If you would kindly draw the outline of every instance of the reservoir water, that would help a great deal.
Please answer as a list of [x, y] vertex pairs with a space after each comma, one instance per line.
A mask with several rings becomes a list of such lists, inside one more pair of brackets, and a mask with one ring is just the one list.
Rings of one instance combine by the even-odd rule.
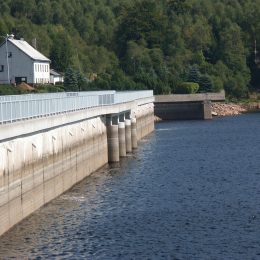
[[216, 119], [209, 121], [176, 121], [157, 124], [155, 132], [143, 140], [135, 153], [122, 161], [119, 165], [107, 166], [92, 175], [66, 193], [39, 210], [0, 238], [0, 259], [244, 259], [260, 259], [260, 113]]

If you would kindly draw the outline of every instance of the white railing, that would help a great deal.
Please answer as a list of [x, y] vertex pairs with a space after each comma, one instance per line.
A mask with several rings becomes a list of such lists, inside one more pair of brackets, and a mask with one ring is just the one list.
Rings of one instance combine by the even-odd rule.
[[72, 96], [89, 96], [98, 95], [103, 94], [101, 95], [108, 94], [114, 94], [117, 92], [115, 91], [90, 91], [86, 92], [64, 92], [52, 93], [32, 94], [14, 95], [0, 96], [0, 102], [5, 101], [14, 101], [23, 100], [21, 101], [28, 100], [48, 99], [50, 98], [60, 98]]
[[129, 102], [140, 99], [146, 98], [153, 97], [153, 91], [151, 90], [145, 90], [141, 91], [128, 91], [116, 92], [115, 95], [115, 103], [122, 103]]
[[54, 115], [62, 113], [66, 113], [78, 110], [101, 106], [111, 105], [121, 103], [130, 102], [142, 98], [153, 97], [153, 91], [129, 91], [125, 92], [105, 91], [92, 91], [90, 92], [77, 92], [37, 94], [5, 96], [0, 96], [0, 124], [7, 123], [11, 123], [15, 121]]

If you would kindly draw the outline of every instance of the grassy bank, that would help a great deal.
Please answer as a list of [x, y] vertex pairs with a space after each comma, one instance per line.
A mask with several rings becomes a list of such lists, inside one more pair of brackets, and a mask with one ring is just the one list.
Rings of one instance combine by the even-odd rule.
[[14, 95], [21, 94], [21, 91], [15, 87], [11, 85], [0, 85], [0, 95]]
[[45, 85], [39, 85], [33, 88], [28, 86], [27, 84], [22, 84], [17, 86], [9, 85], [0, 85], [0, 95], [17, 95], [21, 94], [38, 93], [49, 93], [62, 92], [64, 91], [63, 86]]

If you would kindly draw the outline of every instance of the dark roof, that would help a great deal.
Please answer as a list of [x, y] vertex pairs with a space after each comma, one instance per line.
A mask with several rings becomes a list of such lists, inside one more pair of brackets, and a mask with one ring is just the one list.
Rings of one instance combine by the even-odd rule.
[[62, 76], [62, 74], [61, 74], [56, 71], [52, 69], [50, 69], [50, 74], [56, 76]]

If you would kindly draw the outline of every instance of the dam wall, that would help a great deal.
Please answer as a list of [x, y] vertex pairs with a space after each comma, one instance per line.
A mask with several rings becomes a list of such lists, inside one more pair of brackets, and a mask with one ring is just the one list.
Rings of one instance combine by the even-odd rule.
[[202, 120], [212, 119], [212, 106], [211, 101], [220, 102], [225, 100], [225, 91], [221, 91], [218, 93], [208, 93], [186, 94], [181, 94], [161, 95], [155, 96], [155, 114], [159, 119], [166, 120], [186, 120], [190, 119], [195, 120], [199, 120], [204, 119]]
[[159, 118], [163, 120], [195, 120], [210, 119], [212, 118], [211, 109], [211, 102], [209, 101], [206, 101], [202, 102], [188, 102], [166, 103], [156, 103], [155, 108], [155, 115]]
[[[42, 206], [66, 191], [92, 173], [109, 162], [115, 162], [128, 153], [126, 146], [136, 149], [139, 141], [154, 130], [153, 97], [133, 101], [76, 111], [65, 114], [56, 115], [0, 125], [1, 136], [0, 145], [0, 236]], [[120, 125], [126, 126], [120, 130], [121, 136], [118, 134]], [[111, 137], [111, 128], [115, 131]], [[119, 147], [122, 148], [119, 154]]]

